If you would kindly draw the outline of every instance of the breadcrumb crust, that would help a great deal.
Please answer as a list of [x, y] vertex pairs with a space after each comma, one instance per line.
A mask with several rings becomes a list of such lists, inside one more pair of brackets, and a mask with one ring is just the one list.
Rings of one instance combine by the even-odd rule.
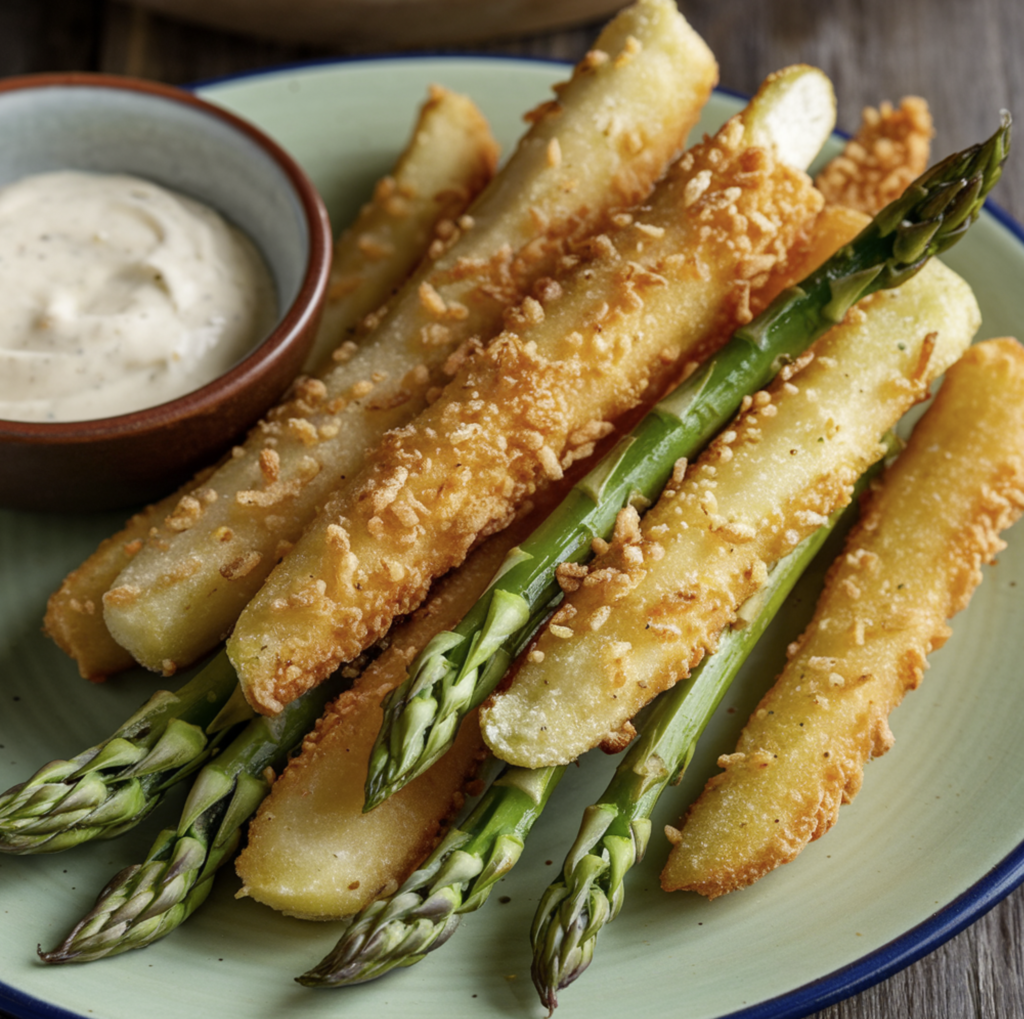
[[[768, 568], [848, 501], [856, 478], [884, 452], [878, 438], [927, 392], [928, 384], [966, 349], [980, 321], [977, 306], [965, 282], [934, 261], [898, 290], [878, 292], [853, 310], [844, 323], [827, 333], [803, 359], [783, 370], [769, 389], [744, 399], [740, 415], [687, 470], [682, 484], [671, 483], [643, 520], [639, 541], [620, 538], [596, 556], [578, 590], [568, 595], [553, 620], [563, 631], [542, 630], [533, 647], [544, 659], [522, 664], [511, 686], [486, 701], [480, 714], [485, 739], [497, 757], [519, 766], [536, 767], [564, 764], [605, 740], [621, 746], [621, 727], [658, 693], [683, 678], [716, 647], [718, 634], [735, 620], [738, 607], [763, 584]], [[632, 524], [621, 533], [635, 534]]]
[[674, 845], [661, 879], [665, 890], [690, 889], [712, 898], [748, 884], [788, 861], [836, 824], [841, 804], [851, 801], [861, 787], [865, 762], [888, 751], [893, 742], [887, 716], [922, 679], [929, 654], [943, 645], [951, 632], [946, 620], [965, 607], [981, 578], [980, 564], [990, 562], [1005, 545], [998, 535], [1024, 511], [1024, 350], [1015, 340], [1003, 339], [977, 344], [950, 370], [933, 404], [915, 430], [907, 447], [862, 508], [862, 517], [830, 571], [812, 623], [790, 648], [789, 663], [743, 729], [736, 752], [718, 761], [725, 770], [710, 780], [679, 830], [666, 830]]
[[920, 97], [904, 97], [897, 108], [885, 101], [878, 108], [865, 107], [861, 125], [856, 136], [848, 142], [842, 154], [831, 161], [815, 181], [828, 203], [845, 206], [872, 216], [901, 195], [910, 183], [927, 168], [934, 129], [928, 103]]
[[272, 714], [381, 636], [394, 618], [417, 607], [434, 579], [459, 564], [475, 542], [506, 526], [522, 502], [561, 477], [567, 466], [592, 454], [595, 442], [655, 384], [666, 385], [713, 338], [729, 334], [779, 289], [806, 230], [822, 206], [807, 176], [746, 142], [741, 119], [733, 118], [717, 134], [684, 154], [629, 223], [588, 239], [567, 274], [556, 276], [557, 294], [545, 304], [531, 295], [506, 317], [509, 326], [484, 349], [471, 349], [453, 365], [453, 377], [434, 403], [409, 424], [387, 434], [360, 474], [333, 495], [296, 547], [243, 612], [227, 647], [250, 703], [260, 711]]

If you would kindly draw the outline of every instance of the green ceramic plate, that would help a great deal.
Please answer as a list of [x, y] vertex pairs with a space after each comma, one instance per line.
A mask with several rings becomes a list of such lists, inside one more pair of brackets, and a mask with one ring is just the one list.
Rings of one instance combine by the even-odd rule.
[[[560, 1016], [599, 1019], [633, 1012], [685, 1014], [688, 1018], [796, 1016], [819, 1007], [903, 966], [966, 923], [1024, 876], [1024, 744], [1019, 737], [1021, 629], [1024, 606], [1024, 539], [1013, 535], [924, 682], [892, 719], [897, 746], [869, 768], [863, 790], [833, 833], [753, 888], [710, 904], [694, 896], [661, 894], [656, 883], [668, 846], [656, 835], [647, 859], [629, 878], [627, 907], [604, 935], [589, 973], [561, 996]], [[290, 981], [334, 945], [338, 926], [302, 923], [233, 897], [239, 883], [228, 869], [208, 903], [179, 931], [152, 948], [88, 966], [45, 968], [35, 961], [35, 944], [54, 945], [114, 871], [143, 857], [160, 820], [120, 840], [53, 857], [0, 860], [0, 1007], [22, 1016], [86, 1016], [101, 1019], [279, 1019], [487, 1016], [542, 1016], [530, 982], [527, 932], [537, 897], [553, 875], [575, 833], [579, 809], [601, 790], [611, 767], [602, 757], [571, 770], [512, 876], [440, 953], [379, 983], [336, 992], [308, 991]], [[427, 84], [436, 81], [473, 95], [507, 145], [520, 133], [520, 113], [546, 96], [549, 85], [565, 73], [558, 65], [487, 59], [422, 58], [326, 64], [254, 75], [204, 87], [201, 92], [258, 123], [298, 157], [321, 189], [338, 224], [343, 223], [398, 152]], [[70, 504], [65, 516], [0, 515], [0, 790], [23, 778], [52, 756], [70, 756], [101, 738], [157, 685], [151, 676], [131, 675], [98, 687], [88, 685], [39, 631], [46, 598], [62, 577], [119, 523], [119, 516], [78, 516]], [[1011, 224], [987, 214], [949, 260], [975, 287], [985, 315], [984, 337], [1020, 331], [1024, 322], [1024, 244]], [[783, 648], [808, 614], [814, 593], [807, 589], [792, 605], [730, 695], [682, 786], [670, 794], [655, 818], [657, 831], [692, 799], [783, 659]], [[738, 100], [718, 93], [702, 126], [708, 130], [739, 106]]]

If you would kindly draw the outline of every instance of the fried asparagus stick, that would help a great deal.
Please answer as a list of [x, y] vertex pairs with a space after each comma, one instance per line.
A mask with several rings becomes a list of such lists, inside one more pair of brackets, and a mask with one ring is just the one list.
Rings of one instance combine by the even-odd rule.
[[403, 426], [425, 406], [432, 386], [444, 380], [453, 354], [474, 337], [488, 337], [499, 331], [502, 311], [550, 273], [575, 242], [603, 225], [612, 212], [644, 196], [697, 118], [717, 74], [712, 56], [669, 0], [641, 0], [614, 19], [557, 97], [533, 113], [531, 128], [507, 164], [472, 207], [457, 237], [403, 287], [377, 329], [321, 379], [298, 383], [290, 401], [278, 407], [196, 497], [182, 502], [160, 533], [146, 543], [104, 597], [105, 620], [113, 636], [145, 666], [165, 670], [179, 666], [223, 638], [268, 573], [337, 485], [354, 475], [386, 429]]
[[[906, 201], [883, 213], [850, 244], [864, 217], [840, 206], [829, 206], [814, 232], [825, 257], [842, 248], [821, 268], [811, 259], [805, 279], [729, 342], [707, 367], [697, 372], [656, 408], [630, 438], [578, 486], [538, 532], [513, 553], [479, 603], [452, 633], [443, 635], [411, 664], [407, 680], [389, 699], [369, 771], [368, 803], [379, 803], [442, 752], [462, 716], [489, 693], [504, 672], [508, 658], [505, 644], [535, 603], [546, 603], [558, 590], [556, 579], [571, 585], [593, 538], [610, 538], [615, 515], [636, 494], [652, 501], [669, 477], [674, 459], [697, 451], [739, 406], [741, 397], [769, 379], [779, 358], [797, 356], [861, 295], [898, 282], [921, 267], [929, 254], [963, 233], [963, 225], [977, 214], [982, 194], [997, 178], [1003, 143], [1003, 127], [988, 143], [946, 160], [920, 181]], [[931, 222], [935, 198], [940, 195], [949, 215], [948, 223]], [[932, 237], [923, 250], [910, 242], [919, 235], [923, 219]], [[968, 213], [951, 200], [954, 190], [974, 210]], [[987, 181], [979, 192], [976, 173]]]
[[212, 468], [203, 471], [175, 493], [133, 515], [119, 532], [104, 540], [82, 564], [65, 577], [59, 589], [50, 596], [44, 620], [44, 630], [64, 652], [74, 659], [83, 678], [98, 682], [135, 665], [134, 657], [112, 638], [103, 617], [102, 597], [157, 525], [173, 514], [182, 499], [202, 490], [202, 483], [212, 472]]
[[868, 502], [844, 552], [831, 569], [812, 622], [794, 647], [783, 673], [748, 721], [735, 752], [718, 760], [725, 771], [711, 779], [679, 831], [666, 830], [674, 845], [661, 879], [665, 890], [690, 889], [712, 898], [748, 884], [791, 859], [835, 824], [841, 803], [849, 802], [861, 787], [864, 764], [893, 745], [887, 715], [922, 678], [928, 656], [951, 635], [946, 620], [965, 607], [981, 576], [980, 566], [1005, 546], [998, 534], [1024, 511], [1024, 351], [1015, 340], [1001, 339], [974, 345], [950, 371], [934, 402], [915, 429], [906, 448]]
[[886, 102], [878, 108], [864, 108], [861, 126], [856, 136], [847, 143], [842, 154], [831, 161], [814, 182], [830, 204], [837, 204], [871, 215], [899, 197], [913, 180], [923, 173], [928, 164], [931, 139], [934, 133], [931, 115], [926, 100], [916, 97], [905, 97], [897, 108]]
[[737, 608], [764, 582], [767, 569], [850, 497], [851, 484], [883, 451], [878, 440], [968, 346], [981, 318], [969, 286], [934, 259], [897, 289], [873, 294], [816, 344], [809, 355], [781, 371], [771, 387], [744, 401], [746, 409], [685, 474], [680, 470], [641, 526], [635, 510], [622, 510], [614, 543], [571, 581], [565, 601], [540, 636], [508, 689], [492, 697], [480, 711], [485, 740], [498, 757], [514, 764], [534, 767], [565, 763], [598, 744], [620, 749], [632, 738], [631, 718], [657, 694], [685, 676], [715, 647], [719, 632], [734, 619]]
[[304, 367], [312, 375], [329, 368], [331, 356], [343, 342], [356, 339], [358, 332], [368, 333], [390, 299], [427, 253], [432, 242], [456, 228], [456, 222], [494, 175], [499, 149], [480, 110], [469, 98], [436, 85], [420, 111], [409, 142], [389, 174], [377, 182], [371, 199], [336, 242], [327, 298], [316, 340]]
[[512, 542], [522, 535], [524, 525], [517, 524], [483, 544], [455, 574], [441, 582], [418, 612], [394, 630], [388, 650], [363, 673], [350, 690], [338, 696], [275, 784], [251, 826], [248, 843], [235, 865], [244, 886], [241, 893], [287, 914], [320, 921], [354, 914], [379, 895], [390, 894], [434, 847], [448, 819], [456, 813], [465, 791], [486, 752], [477, 727], [468, 722], [450, 753], [395, 798], [394, 806], [363, 814], [363, 790], [367, 760], [381, 720], [381, 699], [403, 678], [406, 664], [438, 631], [456, 622], [487, 584]]
[[[566, 864], [567, 880], [574, 882], [571, 896], [562, 881], [544, 896], [535, 925], [535, 944], [541, 939], [553, 957], [543, 967], [556, 983], [541, 998], [553, 1009], [554, 991], [577, 977], [589, 962], [598, 929], [615, 916], [624, 899], [621, 883], [625, 870], [642, 855], [650, 834], [649, 814], [660, 794], [688, 760], [701, 730], [748, 654], [835, 523], [833, 519], [780, 563], [764, 589], [744, 609], [745, 626], [732, 632], [717, 654], [703, 663], [690, 684], [682, 684], [661, 700], [645, 722], [644, 738], [632, 747], [599, 805], [588, 809], [580, 836]], [[298, 980], [308, 986], [338, 988], [377, 978], [394, 968], [414, 964], [447, 941], [464, 915], [483, 906], [496, 882], [516, 864], [531, 830], [564, 772], [564, 767], [536, 769], [507, 768], [491, 786], [469, 817], [451, 832], [398, 890], [367, 906], [349, 922], [335, 948], [315, 967]], [[552, 929], [563, 920], [568, 929], [562, 938]], [[541, 985], [535, 960], [535, 981]]]
[[408, 427], [391, 431], [358, 476], [338, 490], [241, 616], [227, 646], [248, 700], [260, 712], [275, 712], [386, 631], [392, 618], [420, 603], [433, 579], [459, 563], [477, 539], [504, 526], [517, 505], [560, 476], [569, 464], [593, 453], [594, 441], [611, 432], [614, 420], [640, 402], [649, 387], [662, 388], [709, 339], [749, 320], [760, 293], [786, 275], [790, 256], [822, 202], [805, 174], [775, 157], [775, 139], [791, 139], [796, 163], [806, 165], [830, 131], [835, 104], [830, 84], [818, 70], [800, 66], [771, 76], [747, 109], [680, 159], [644, 204], [615, 230], [594, 240], [594, 256], [548, 284], [543, 300], [527, 298], [490, 346], [467, 359], [439, 398]]
[[[365, 319], [384, 305], [427, 252], [437, 223], [445, 222], [445, 233], [492, 177], [498, 148], [481, 113], [469, 99], [447, 90], [435, 87], [419, 114], [409, 142], [390, 173], [376, 184], [372, 199], [335, 244], [330, 284], [323, 315], [306, 370], [327, 369], [331, 353], [345, 343], [358, 339]], [[200, 493], [212, 470], [206, 470], [178, 491], [131, 518], [121, 531], [105, 541], [80, 567], [71, 573], [49, 600], [44, 625], [49, 636], [76, 661], [84, 678], [100, 679], [136, 664], [132, 656], [111, 637], [102, 616], [102, 597], [156, 528], [163, 527], [183, 498]]]
[[275, 784], [249, 831], [248, 844], [236, 863], [244, 894], [285, 913], [311, 919], [334, 919], [355, 913], [378, 895], [392, 893], [426, 857], [460, 806], [486, 752], [473, 718], [462, 728], [453, 749], [407, 789], [380, 808], [365, 814], [363, 790], [369, 753], [380, 726], [382, 698], [404, 678], [408, 663], [439, 632], [451, 628], [480, 596], [509, 551], [535, 529], [584, 470], [577, 466], [526, 514], [474, 550], [463, 565], [436, 584], [424, 606], [389, 632], [388, 647], [329, 708]]

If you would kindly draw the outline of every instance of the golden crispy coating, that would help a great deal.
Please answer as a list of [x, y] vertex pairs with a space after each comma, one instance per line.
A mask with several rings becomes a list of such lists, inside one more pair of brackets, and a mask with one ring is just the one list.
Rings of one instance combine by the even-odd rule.
[[861, 519], [828, 576], [814, 619], [790, 651], [790, 661], [743, 730], [736, 752], [718, 760], [725, 771], [710, 780], [679, 831], [666, 830], [674, 846], [661, 880], [666, 890], [690, 889], [712, 897], [749, 884], [790, 859], [834, 825], [841, 805], [860, 789], [865, 761], [886, 751], [894, 741], [886, 718], [906, 692], [919, 684], [930, 652], [943, 645], [950, 633], [946, 620], [965, 606], [981, 577], [980, 567], [1004, 547], [998, 533], [1019, 517], [1024, 506], [1024, 350], [1014, 340], [996, 340], [973, 346], [949, 372], [935, 402], [915, 429], [908, 446], [866, 502]]
[[49, 597], [44, 622], [44, 631], [67, 654], [74, 659], [83, 678], [98, 682], [135, 664], [133, 656], [114, 640], [103, 621], [102, 596], [140, 548], [154, 523], [171, 513], [185, 491], [180, 491], [132, 516], [121, 531], [102, 542], [83, 564], [65, 577], [59, 589]]
[[458, 811], [484, 750], [475, 713], [462, 725], [455, 747], [433, 767], [371, 812], [362, 814], [368, 757], [382, 720], [381, 700], [403, 680], [408, 663], [439, 630], [452, 628], [478, 599], [510, 550], [526, 537], [583, 472], [577, 468], [530, 513], [476, 549], [461, 568], [438, 583], [421, 609], [391, 631], [389, 649], [357, 679], [352, 689], [336, 699], [275, 784], [250, 828], [248, 845], [236, 863], [244, 885], [243, 893], [288, 914], [314, 919], [330, 919], [354, 913], [371, 900], [396, 888], [433, 848], [450, 817]]
[[289, 398], [255, 429], [240, 452], [208, 484], [218, 497], [197, 516], [182, 515], [180, 529], [167, 524], [146, 544], [104, 598], [105, 619], [113, 635], [144, 665], [158, 669], [192, 660], [223, 637], [271, 569], [341, 481], [354, 476], [387, 429], [405, 425], [425, 406], [432, 387], [448, 377], [443, 370], [458, 349], [499, 332], [502, 309], [540, 283], [574, 244], [604, 223], [612, 212], [644, 196], [695, 121], [717, 75], [712, 56], [669, 0], [643, 0], [618, 16], [598, 39], [601, 54], [584, 60], [553, 102], [540, 111], [513, 156], [426, 264], [407, 283], [373, 333], [358, 346], [342, 344], [335, 367], [320, 379], [299, 381]]
[[816, 184], [830, 204], [838, 204], [872, 215], [901, 195], [908, 185], [928, 167], [930, 141], [934, 134], [931, 115], [926, 100], [916, 97], [905, 97], [896, 109], [887, 101], [877, 109], [870, 107], [864, 108], [861, 126], [856, 136], [848, 142], [842, 154], [831, 161], [817, 179]]
[[[366, 319], [381, 308], [426, 253], [438, 221], [456, 220], [492, 176], [498, 150], [485, 119], [471, 100], [447, 90], [435, 87], [421, 110], [410, 141], [389, 176], [382, 179], [354, 224], [335, 243], [330, 288], [308, 366], [326, 369], [325, 359], [343, 343], [362, 337], [372, 323]], [[203, 488], [213, 469], [205, 470], [173, 494], [133, 516], [121, 531], [105, 542], [77, 569], [70, 574], [49, 601], [43, 628], [68, 655], [75, 659], [83, 676], [98, 680], [136, 664], [132, 655], [111, 637], [104, 620], [102, 598], [138, 551], [164, 527], [177, 534], [166, 520], [176, 520], [178, 526], [197, 521], [203, 506]], [[237, 577], [245, 565], [258, 566], [255, 549], [223, 561], [224, 577]], [[192, 513], [175, 513], [178, 506], [192, 509]]]
[[43, 624], [44, 632], [67, 654], [74, 659], [83, 678], [98, 682], [136, 664], [132, 655], [113, 639], [104, 621], [102, 598], [116, 578], [143, 546], [157, 524], [172, 514], [187, 496], [191, 504], [202, 505], [205, 482], [213, 472], [213, 467], [202, 471], [178, 491], [132, 516], [120, 531], [102, 542], [90, 556], [64, 579], [59, 589], [49, 597]]
[[353, 914], [375, 898], [392, 893], [433, 849], [453, 816], [457, 814], [481, 760], [486, 756], [475, 714], [466, 719], [452, 748], [433, 767], [367, 815], [361, 812], [368, 757], [381, 722], [381, 699], [392, 687], [384, 683], [377, 688], [353, 690], [340, 696], [304, 743], [302, 753], [279, 778], [249, 828], [249, 844], [235, 863], [243, 885], [239, 897], [247, 896], [288, 915], [314, 920], [330, 920]]
[[385, 633], [393, 618], [419, 605], [434, 577], [459, 564], [477, 539], [506, 525], [516, 507], [593, 449], [619, 416], [637, 404], [652, 383], [664, 385], [710, 339], [745, 323], [787, 270], [789, 253], [821, 205], [806, 175], [783, 165], [765, 150], [749, 147], [738, 116], [680, 160], [640, 211], [622, 218], [619, 228], [592, 239], [590, 257], [551, 284], [544, 301], [529, 297], [507, 317], [508, 328], [488, 347], [454, 366], [454, 377], [441, 396], [408, 427], [390, 433], [352, 484], [339, 490], [241, 616], [227, 647], [249, 701], [259, 710], [272, 714]]
[[623, 511], [612, 546], [594, 559], [585, 577], [577, 580], [508, 687], [485, 703], [480, 716], [486, 742], [497, 756], [516, 765], [535, 767], [567, 763], [603, 741], [621, 750], [621, 730], [644, 704], [685, 676], [716, 646], [718, 633], [735, 619], [737, 610], [765, 581], [768, 568], [848, 501], [856, 479], [884, 450], [878, 438], [927, 392], [928, 384], [964, 351], [981, 319], [968, 285], [935, 260], [898, 290], [880, 292], [862, 302], [799, 363], [783, 370], [769, 389], [745, 399], [744, 410], [684, 475], [680, 469], [640, 527], [632, 510]]
[[409, 143], [398, 159], [391, 173], [377, 182], [371, 199], [361, 210], [354, 223], [336, 240], [329, 287], [318, 334], [303, 370], [314, 375], [329, 367], [331, 354], [346, 340], [355, 340], [369, 332], [384, 313], [388, 301], [424, 257], [438, 230], [447, 233], [493, 176], [500, 150], [483, 115], [471, 99], [435, 85], [421, 109]]

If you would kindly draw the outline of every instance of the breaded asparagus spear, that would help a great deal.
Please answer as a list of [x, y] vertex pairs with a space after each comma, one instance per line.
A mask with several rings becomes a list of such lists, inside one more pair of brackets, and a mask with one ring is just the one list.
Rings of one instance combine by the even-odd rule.
[[[656, 410], [628, 441], [583, 481], [537, 535], [510, 557], [485, 596], [452, 634], [444, 635], [411, 665], [409, 678], [389, 700], [385, 722], [371, 761], [368, 803], [378, 803], [442, 752], [462, 716], [491, 690], [505, 670], [508, 657], [504, 644], [530, 613], [532, 605], [546, 603], [557, 590], [555, 570], [562, 562], [558, 580], [571, 587], [593, 537], [608, 538], [617, 512], [636, 492], [652, 500], [671, 472], [675, 458], [693, 453], [738, 405], [747, 384], [752, 388], [769, 376], [776, 356], [797, 354], [863, 293], [877, 285], [893, 284], [922, 265], [921, 251], [906, 243], [921, 231], [915, 220], [938, 215], [932, 201], [966, 194], [971, 210], [963, 220], [955, 204], [950, 207], [949, 234], [955, 238], [980, 207], [980, 194], [994, 184], [1005, 148], [1002, 130], [982, 150], [972, 150], [946, 161], [920, 185], [920, 190], [862, 233], [860, 237], [738, 335], [709, 368], [719, 381], [709, 386], [707, 372], [698, 372]], [[833, 207], [828, 221], [833, 230], [842, 231], [843, 216]], [[923, 254], [938, 247], [946, 232], [935, 224], [935, 235]], [[897, 262], [891, 256], [896, 247], [911, 261]], [[976, 172], [985, 179], [980, 192], [971, 176]], [[855, 227], [841, 237], [844, 242], [852, 237]], [[841, 296], [838, 307], [828, 303]]]
[[424, 407], [432, 387], [446, 379], [451, 357], [474, 337], [488, 338], [499, 330], [503, 308], [525, 296], [581, 238], [603, 226], [610, 214], [645, 195], [696, 120], [717, 75], [712, 56], [669, 0], [641, 0], [615, 18], [554, 100], [534, 112], [530, 129], [506, 165], [476, 202], [449, 246], [415, 273], [372, 334], [322, 378], [299, 383], [288, 400], [255, 429], [237, 456], [224, 464], [197, 497], [183, 500], [164, 528], [146, 543], [104, 597], [105, 618], [113, 636], [147, 667], [168, 670], [189, 661], [227, 635], [238, 614], [331, 492], [356, 471], [387, 429], [404, 425]]
[[[646, 821], [661, 792], [691, 758], [696, 741], [722, 695], [792, 587], [837, 521], [831, 520], [777, 566], [766, 586], [744, 609], [744, 627], [733, 632], [689, 684], [681, 684], [658, 703], [645, 723], [644, 737], [628, 753], [600, 804], [589, 809], [581, 834], [566, 866], [566, 879], [573, 882], [573, 895], [567, 895], [564, 882], [544, 896], [538, 916], [544, 915], [545, 923], [535, 922], [535, 943], [555, 957], [545, 963], [545, 972], [554, 974], [551, 995], [542, 994], [545, 1004], [554, 1008], [554, 990], [576, 978], [589, 961], [593, 940], [603, 921], [613, 919], [622, 901], [621, 881], [627, 868], [643, 854], [651, 826]], [[315, 987], [346, 986], [377, 978], [394, 968], [411, 965], [446, 942], [463, 915], [482, 907], [495, 883], [516, 864], [526, 839], [565, 769], [555, 767], [534, 770], [509, 768], [494, 782], [467, 820], [451, 832], [398, 890], [367, 906], [350, 921], [336, 947], [298, 982]], [[615, 900], [611, 908], [594, 882], [599, 882]], [[562, 938], [553, 931], [563, 919], [567, 930]], [[587, 912], [588, 900], [599, 907]], [[386, 803], [366, 816], [373, 818]]]
[[[459, 563], [477, 539], [504, 526], [518, 505], [560, 476], [569, 464], [593, 453], [594, 442], [610, 432], [616, 419], [642, 401], [646, 392], [661, 391], [705, 343], [751, 318], [751, 304], [787, 274], [791, 256], [822, 202], [805, 173], [786, 164], [806, 165], [831, 131], [835, 108], [831, 85], [819, 70], [798, 66], [771, 76], [746, 110], [684, 155], [643, 205], [593, 242], [594, 256], [548, 284], [542, 301], [528, 297], [489, 347], [468, 358], [438, 399], [406, 427], [389, 433], [359, 474], [338, 491], [240, 617], [227, 647], [249, 702], [262, 713], [278, 710], [386, 631], [391, 619], [419, 605], [433, 579]], [[777, 155], [773, 148], [780, 138], [789, 144]]]
[[897, 289], [878, 292], [862, 302], [800, 361], [782, 370], [771, 387], [745, 399], [743, 413], [685, 473], [680, 470], [641, 524], [634, 510], [622, 510], [613, 544], [572, 580], [566, 599], [536, 641], [509, 688], [493, 696], [481, 709], [481, 726], [491, 751], [511, 764], [536, 767], [569, 762], [596, 745], [623, 746], [632, 736], [631, 718], [649, 701], [687, 675], [716, 645], [720, 631], [734, 620], [737, 609], [765, 580], [768, 568], [849, 499], [853, 481], [883, 453], [878, 440], [970, 344], [981, 318], [968, 284], [934, 259]]
[[[361, 339], [372, 323], [362, 321], [381, 308], [426, 254], [439, 221], [445, 234], [492, 177], [498, 149], [484, 118], [468, 98], [437, 87], [421, 109], [408, 144], [389, 175], [377, 182], [372, 198], [349, 229], [335, 242], [330, 284], [317, 336], [306, 369], [329, 369], [331, 353], [345, 343]], [[99, 679], [134, 665], [133, 656], [111, 638], [103, 618], [102, 597], [150, 536], [152, 528], [163, 528], [184, 497], [197, 498], [212, 471], [212, 467], [169, 496], [132, 517], [122, 530], [107, 540], [67, 578], [49, 600], [44, 625], [49, 636], [76, 661], [84, 678]]]
[[494, 176], [499, 148], [482, 113], [469, 98], [434, 84], [419, 114], [410, 138], [390, 174], [377, 182], [371, 200], [363, 206], [354, 222], [336, 239], [327, 299], [317, 337], [305, 365], [305, 371], [316, 375], [330, 367], [331, 356], [345, 341], [356, 340], [372, 330], [374, 322], [427, 253], [433, 241], [443, 247], [445, 235], [457, 228], [455, 223]]
[[667, 830], [674, 845], [661, 879], [665, 890], [688, 889], [712, 897], [749, 884], [789, 860], [836, 823], [839, 808], [859, 791], [866, 761], [887, 751], [894, 740], [887, 721], [890, 711], [922, 680], [927, 655], [943, 645], [951, 632], [946, 620], [965, 606], [981, 577], [980, 567], [1005, 546], [998, 534], [1024, 511], [1024, 350], [1015, 340], [1001, 339], [974, 345], [950, 370], [934, 402], [915, 429], [906, 448], [870, 498], [844, 552], [831, 569], [813, 619], [793, 649], [783, 673], [747, 722], [735, 752], [718, 760], [725, 771], [711, 779], [679, 831]]

